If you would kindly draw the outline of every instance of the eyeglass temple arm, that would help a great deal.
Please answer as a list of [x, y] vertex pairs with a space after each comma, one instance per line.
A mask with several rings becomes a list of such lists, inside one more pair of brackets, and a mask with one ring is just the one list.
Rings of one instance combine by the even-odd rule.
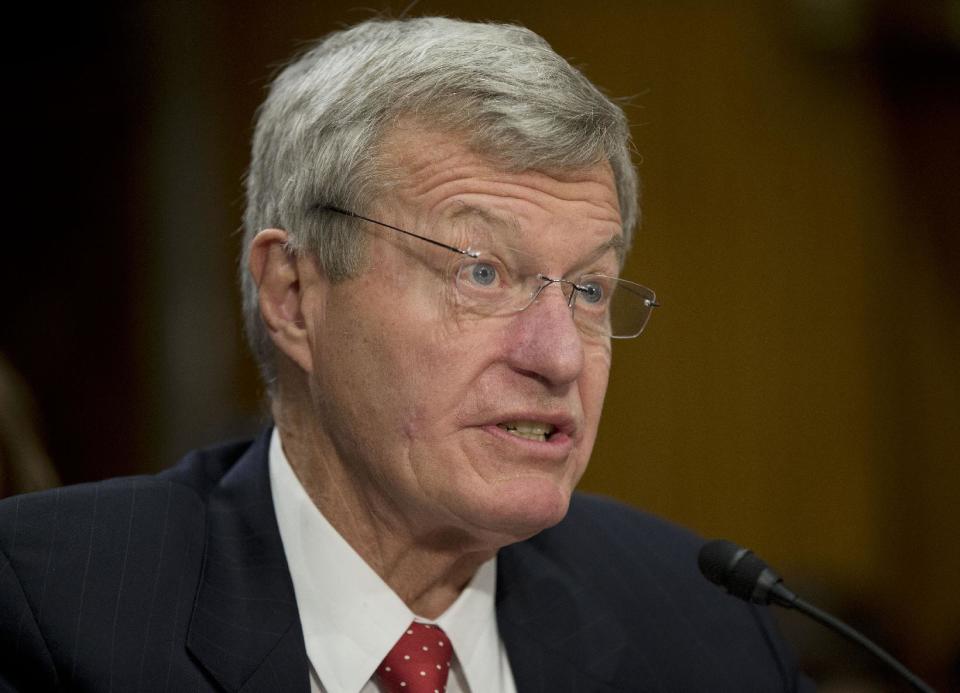
[[476, 251], [461, 249], [417, 234], [358, 214], [332, 205], [317, 205], [319, 209], [332, 212], [362, 220], [397, 231], [401, 233], [421, 240], [456, 253], [473, 258], [479, 257], [480, 253]]

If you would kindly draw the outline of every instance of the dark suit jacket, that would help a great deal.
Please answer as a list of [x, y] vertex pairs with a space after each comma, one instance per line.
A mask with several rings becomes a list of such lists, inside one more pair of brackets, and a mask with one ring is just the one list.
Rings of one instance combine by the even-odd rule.
[[[22, 691], [260, 691], [309, 692], [308, 663], [289, 572], [278, 531], [269, 486], [267, 459], [269, 434], [255, 441], [191, 453], [179, 465], [157, 476], [120, 479], [7, 499], [0, 508], [0, 688]], [[795, 666], [764, 613], [721, 593], [698, 574], [695, 561], [700, 542], [695, 537], [664, 522], [606, 500], [577, 495], [565, 520], [558, 526], [499, 552], [496, 614], [519, 692], [708, 691], [794, 691], [799, 684]]]

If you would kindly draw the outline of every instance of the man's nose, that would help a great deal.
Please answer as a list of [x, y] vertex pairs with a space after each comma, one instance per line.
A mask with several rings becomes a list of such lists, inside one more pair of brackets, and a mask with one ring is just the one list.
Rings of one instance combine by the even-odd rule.
[[545, 286], [534, 301], [524, 310], [517, 314], [511, 324], [510, 365], [515, 369], [535, 376], [552, 385], [563, 385], [575, 381], [582, 371], [584, 364], [584, 347], [582, 337], [560, 283]]

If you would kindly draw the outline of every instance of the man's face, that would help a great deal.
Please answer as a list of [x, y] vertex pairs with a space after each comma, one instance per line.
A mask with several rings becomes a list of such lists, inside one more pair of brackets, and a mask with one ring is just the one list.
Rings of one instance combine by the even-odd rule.
[[[313, 369], [311, 384], [323, 446], [346, 467], [367, 511], [421, 533], [465, 533], [486, 547], [522, 539], [558, 522], [566, 512], [571, 492], [585, 470], [596, 435], [611, 359], [609, 339], [585, 336], [578, 330], [559, 285], [548, 286], [531, 306], [513, 315], [481, 318], [458, 310], [451, 268], [464, 259], [445, 250], [366, 222], [359, 222], [369, 237], [367, 266], [358, 276], [338, 283], [303, 287]], [[386, 139], [382, 151], [392, 182], [387, 193], [361, 211], [374, 219], [463, 248], [487, 250], [487, 245], [517, 249], [536, 263], [526, 271], [573, 279], [587, 271], [617, 275], [620, 261], [610, 244], [621, 236], [618, 200], [610, 167], [605, 164], [563, 174], [505, 173], [470, 151], [455, 136], [398, 128]]]

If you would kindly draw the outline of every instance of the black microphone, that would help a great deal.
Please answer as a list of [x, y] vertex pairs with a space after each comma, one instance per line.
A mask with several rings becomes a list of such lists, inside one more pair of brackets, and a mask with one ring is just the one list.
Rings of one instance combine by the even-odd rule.
[[785, 586], [780, 576], [749, 550], [726, 540], [713, 540], [703, 545], [698, 556], [698, 563], [701, 573], [710, 581], [723, 588], [730, 594], [751, 603], [764, 605], [773, 604], [797, 610], [865, 648], [903, 677], [915, 689], [924, 693], [935, 693], [933, 689], [887, 652], [847, 624], [803, 600]]

